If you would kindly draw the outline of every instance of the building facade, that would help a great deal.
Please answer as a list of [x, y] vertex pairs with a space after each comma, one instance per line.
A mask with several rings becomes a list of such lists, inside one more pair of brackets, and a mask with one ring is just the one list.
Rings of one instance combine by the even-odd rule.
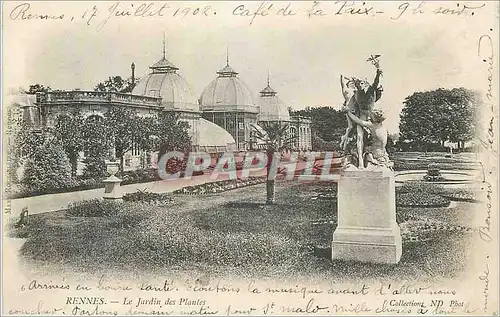
[[[133, 89], [131, 93], [108, 92], [75, 90], [67, 91], [56, 91], [37, 94], [36, 101], [34, 96], [20, 97], [24, 102], [16, 102], [22, 105], [22, 113], [26, 120], [37, 126], [54, 126], [60, 116], [71, 115], [78, 111], [85, 118], [103, 118], [106, 111], [112, 107], [125, 107], [135, 109], [139, 116], [151, 116], [161, 112], [171, 112], [179, 115], [179, 119], [188, 123], [193, 150], [217, 153], [228, 151], [244, 151], [252, 148], [252, 127], [262, 122], [282, 122], [289, 125], [289, 134], [295, 136], [295, 150], [311, 150], [310, 119], [298, 117], [290, 117], [287, 106], [277, 97], [277, 93], [268, 84], [257, 97], [239, 77], [237, 72], [230, 66], [228, 60], [223, 68], [216, 72], [216, 78], [206, 86], [198, 99], [189, 84], [179, 73], [179, 68], [167, 60], [164, 49], [162, 59], [150, 66], [150, 73], [143, 77], [139, 82], [135, 83], [135, 64], [131, 64]], [[133, 169], [144, 166], [144, 154], [140, 150], [134, 149], [125, 154], [125, 169]]]

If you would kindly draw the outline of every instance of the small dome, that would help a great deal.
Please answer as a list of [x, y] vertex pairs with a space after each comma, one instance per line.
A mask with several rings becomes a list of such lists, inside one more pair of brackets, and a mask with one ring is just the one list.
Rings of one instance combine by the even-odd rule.
[[259, 121], [290, 121], [290, 117], [289, 112], [287, 106], [277, 97], [277, 92], [273, 90], [270, 86], [268, 80], [268, 85], [260, 92], [259, 105], [260, 106]]
[[18, 119], [22, 119], [22, 121], [32, 126], [36, 126], [36, 127], [40, 125], [39, 116], [39, 111], [36, 105], [36, 94], [29, 94], [20, 92], [15, 94], [7, 95], [4, 100], [9, 110], [13, 116], [17, 116], [17, 118], [12, 118], [14, 122]]
[[192, 89], [182, 76], [177, 73], [178, 68], [163, 57], [161, 60], [151, 66], [152, 72], [139, 81], [131, 93], [134, 94], [162, 98], [162, 104], [165, 108], [170, 110], [191, 111], [199, 111], [199, 106], [197, 102], [196, 97]]
[[36, 95], [34, 94], [21, 93], [17, 93], [15, 94], [11, 94], [6, 96], [6, 103], [10, 106], [15, 106], [23, 108], [26, 107], [34, 107], [36, 102]]
[[202, 108], [214, 108], [220, 106], [243, 106], [243, 110], [254, 112], [256, 112], [256, 106], [253, 93], [250, 90], [246, 84], [237, 77], [238, 73], [227, 64], [224, 68], [217, 72], [217, 76], [203, 91], [199, 100], [200, 104]]
[[200, 118], [198, 126], [199, 146], [210, 146], [229, 147], [227, 148], [235, 147], [236, 142], [229, 132], [224, 129], [216, 124], [202, 118]]

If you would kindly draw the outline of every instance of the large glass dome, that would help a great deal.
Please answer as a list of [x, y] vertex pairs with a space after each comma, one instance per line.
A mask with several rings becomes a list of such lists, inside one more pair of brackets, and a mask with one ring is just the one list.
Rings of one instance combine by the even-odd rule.
[[198, 112], [200, 110], [194, 93], [192, 89], [182, 76], [177, 73], [178, 68], [171, 63], [164, 56], [161, 60], [151, 66], [152, 72], [139, 81], [131, 93], [134, 94], [162, 98], [162, 105], [169, 110], [190, 111], [194, 111]]
[[224, 68], [217, 72], [217, 76], [203, 91], [199, 100], [202, 110], [217, 110], [217, 108], [235, 107], [239, 110], [243, 110], [254, 111], [256, 104], [254, 100], [254, 95], [245, 83], [238, 78], [238, 73], [227, 63]]

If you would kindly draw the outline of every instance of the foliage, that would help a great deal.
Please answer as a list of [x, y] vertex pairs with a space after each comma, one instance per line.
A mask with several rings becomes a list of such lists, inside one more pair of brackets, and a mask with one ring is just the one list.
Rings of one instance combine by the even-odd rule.
[[29, 90], [25, 92], [29, 94], [43, 93], [52, 91], [51, 87], [38, 84], [34, 84], [29, 86]]
[[135, 85], [141, 78], [134, 78], [135, 82], [132, 84], [132, 78], [124, 79], [120, 76], [113, 76], [102, 82], [97, 84], [94, 89], [95, 91], [110, 92], [131, 93]]
[[[113, 76], [102, 82], [97, 84], [94, 89], [95, 91], [108, 92], [116, 92], [129, 93], [132, 91], [133, 87], [131, 80], [132, 79], [124, 79], [120, 76]], [[140, 80], [137, 77], [136, 81]]]
[[[296, 111], [292, 111], [290, 115], [298, 115], [308, 117], [312, 119], [311, 128], [311, 134], [326, 142], [333, 142], [338, 145], [338, 147], [332, 150], [338, 150], [342, 134], [344, 134], [347, 127], [347, 121], [345, 111], [336, 110], [332, 107], [325, 106], [323, 107], [307, 107], [303, 110]], [[315, 147], [314, 150], [318, 150]]]
[[159, 157], [165, 153], [171, 151], [178, 151], [186, 153], [191, 150], [191, 139], [188, 133], [189, 129], [189, 123], [179, 120], [179, 115], [173, 113], [163, 112], [158, 114], [152, 126], [150, 138], [154, 140], [155, 147], [159, 152]]
[[84, 121], [82, 132], [84, 153], [85, 155], [84, 163], [86, 164], [83, 173], [86, 178], [98, 177], [102, 177], [106, 176], [105, 158], [109, 158], [109, 149], [112, 147], [109, 141], [109, 137], [104, 120], [102, 118], [95, 116], [91, 116]]
[[312, 149], [315, 151], [339, 151], [340, 149], [340, 144], [337, 140], [333, 141], [325, 141], [320, 138], [317, 134], [316, 134], [312, 136]]
[[21, 126], [16, 135], [14, 148], [18, 151], [18, 154], [21, 159], [32, 157], [40, 146], [46, 142], [50, 137], [50, 131], [46, 128], [40, 131], [35, 130], [34, 128], [27, 123], [22, 123]]
[[147, 168], [145, 169], [141, 169], [122, 172], [122, 173], [118, 174], [118, 177], [122, 179], [122, 185], [132, 184], [137, 183], [141, 183], [154, 181], [158, 179], [157, 177], [156, 170], [151, 168]]
[[121, 203], [115, 201], [96, 199], [90, 199], [92, 200], [87, 200], [75, 202], [68, 205], [68, 214], [72, 216], [79, 217], [104, 217], [116, 215], [120, 212], [122, 206]]
[[120, 171], [123, 171], [123, 159], [124, 155], [127, 151], [131, 150], [134, 145], [139, 146], [140, 141], [136, 135], [142, 136], [142, 133], [136, 133], [143, 126], [139, 124], [138, 116], [136, 111], [125, 107], [110, 107], [108, 111], [105, 114], [104, 123], [106, 127], [106, 132], [112, 145], [114, 145], [116, 159], [118, 157], [120, 164]]
[[71, 172], [73, 177], [76, 176], [77, 166], [80, 151], [83, 150], [84, 141], [82, 137], [83, 118], [79, 112], [72, 115], [60, 115], [53, 130], [56, 139], [59, 140], [63, 147], [65, 152], [69, 159], [71, 164]]
[[69, 161], [65, 154], [64, 150], [58, 142], [51, 142], [47, 141], [33, 149], [32, 155], [28, 157], [21, 183], [23, 190], [39, 192], [43, 192], [55, 188], [65, 188], [71, 186], [71, 169]]
[[294, 137], [289, 136], [289, 125], [285, 123], [279, 122], [262, 122], [258, 125], [264, 130], [262, 131], [252, 126], [255, 137], [259, 140], [265, 143], [266, 149], [273, 151], [279, 151], [284, 149], [288, 149], [292, 146], [295, 139]]
[[444, 89], [440, 88], [436, 90], [424, 92], [417, 92], [407, 97], [404, 102], [404, 107], [400, 116], [400, 127], [401, 137], [399, 141], [400, 144], [408, 143], [417, 150], [427, 150], [429, 145], [439, 143], [443, 145], [445, 141], [460, 142], [459, 144], [472, 139], [475, 131], [477, 109], [480, 107], [481, 102], [476, 92], [464, 88]]
[[396, 195], [396, 205], [402, 207], [446, 207], [450, 205], [450, 200], [439, 195], [426, 193], [427, 192], [410, 192], [408, 193], [403, 193]]
[[254, 131], [254, 136], [265, 144], [268, 159], [267, 162], [266, 173], [267, 177], [266, 188], [266, 204], [274, 204], [275, 198], [275, 180], [271, 179], [270, 175], [275, 153], [284, 149], [288, 149], [292, 147], [296, 138], [289, 135], [289, 128], [288, 124], [280, 122], [262, 122], [260, 125], [263, 131], [260, 130], [253, 126], [252, 127]]

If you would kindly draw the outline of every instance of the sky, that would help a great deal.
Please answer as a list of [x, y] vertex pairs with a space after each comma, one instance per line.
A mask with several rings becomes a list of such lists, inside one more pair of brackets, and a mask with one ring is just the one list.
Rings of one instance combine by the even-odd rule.
[[[373, 7], [368, 15], [336, 14], [344, 2], [320, 2], [314, 9], [321, 8], [325, 16], [307, 17], [314, 2], [181, 2], [155, 3], [149, 12], [155, 14], [164, 4], [169, 7], [160, 11], [163, 16], [141, 17], [108, 17], [111, 12], [135, 12], [142, 2], [75, 2], [71, 4], [36, 2], [27, 7], [17, 7], [21, 2], [3, 2], [3, 91], [13, 87], [27, 87], [36, 83], [50, 86], [54, 89], [91, 89], [98, 83], [113, 75], [130, 77], [130, 63], [136, 63], [136, 76], [141, 77], [149, 73], [148, 67], [161, 58], [164, 32], [167, 39], [167, 59], [180, 68], [180, 72], [198, 96], [225, 64], [227, 49], [231, 66], [239, 73], [239, 77], [256, 93], [266, 86], [268, 70], [271, 78], [271, 85], [286, 104], [296, 110], [311, 106], [332, 106], [338, 109], [343, 102], [339, 81], [340, 75], [374, 78], [375, 68], [365, 60], [372, 54], [380, 54], [384, 94], [376, 106], [386, 110], [388, 132], [397, 133], [400, 113], [405, 97], [415, 92], [442, 88], [464, 87], [474, 89], [484, 89], [486, 81], [484, 63], [478, 56], [478, 39], [484, 34], [498, 34], [498, 24], [494, 21], [497, 8], [493, 2], [484, 3], [485, 7], [473, 10], [467, 8], [462, 15], [438, 14], [436, 10], [464, 8], [455, 2], [426, 3], [420, 8], [426, 13], [412, 14], [419, 2], [412, 3], [399, 18], [395, 19], [405, 8], [403, 2], [372, 2], [355, 4], [361, 10]], [[265, 16], [240, 16], [232, 12], [253, 14], [259, 6], [266, 8], [272, 4]], [[54, 20], [28, 19], [28, 15], [64, 15], [63, 19]], [[207, 16], [192, 15], [197, 7], [207, 8]], [[296, 14], [285, 17], [280, 15], [279, 8], [287, 8]], [[187, 9], [191, 12], [183, 18], [174, 12]], [[97, 12], [95, 17], [87, 24], [91, 12]], [[385, 12], [371, 16], [376, 10]]]

